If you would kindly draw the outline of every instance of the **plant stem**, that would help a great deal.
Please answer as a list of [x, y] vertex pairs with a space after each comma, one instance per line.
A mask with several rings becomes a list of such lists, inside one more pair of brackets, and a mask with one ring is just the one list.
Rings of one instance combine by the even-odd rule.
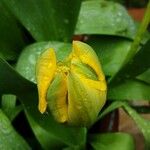
[[114, 82], [116, 83], [120, 77], [121, 75], [122, 77], [122, 72], [125, 66], [129, 64], [131, 61], [132, 63], [132, 60], [135, 55], [138, 51], [139, 50], [139, 46], [143, 37], [144, 33], [145, 33], [148, 26], [150, 22], [150, 0], [149, 0], [145, 14], [139, 28], [137, 32], [134, 40], [133, 43], [132, 43], [129, 51], [121, 68], [108, 82], [110, 83], [108, 84], [112, 84]]
[[131, 46], [128, 54], [126, 58], [125, 64], [124, 65], [126, 64], [132, 59], [139, 49], [139, 46], [143, 36], [150, 22], [150, 0], [149, 0], [145, 14], [141, 24], [138, 30], [134, 40]]

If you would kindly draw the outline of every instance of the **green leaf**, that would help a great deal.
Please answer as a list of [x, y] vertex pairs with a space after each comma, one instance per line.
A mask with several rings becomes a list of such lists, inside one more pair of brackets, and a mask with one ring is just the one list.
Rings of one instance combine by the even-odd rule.
[[150, 77], [149, 79], [150, 75], [150, 67], [148, 70], [138, 76], [137, 75], [137, 79], [141, 80], [150, 84]]
[[4, 5], [2, 1], [0, 1], [0, 56], [4, 58], [5, 59], [10, 60], [14, 60], [18, 54], [19, 50], [25, 45], [24, 41], [20, 27], [15, 18], [9, 11], [5, 5]]
[[27, 1], [21, 0], [20, 1], [16, 0], [11, 1], [9, 0], [4, 0], [5, 3], [13, 13], [21, 22], [25, 27], [31, 34], [35, 40], [40, 41], [52, 40], [65, 41], [71, 40], [74, 30], [76, 23], [77, 17], [79, 12], [81, 0], [63, 0], [59, 1], [53, 0], [25, 0]]
[[149, 150], [150, 148], [150, 121], [148, 120], [146, 120], [140, 116], [137, 112], [128, 105], [125, 103], [124, 106], [124, 108], [127, 112], [132, 118], [135, 122], [138, 127], [141, 131], [142, 132], [145, 139], [146, 144], [145, 145], [145, 150]]
[[109, 86], [108, 93], [108, 99], [115, 100], [150, 100], [150, 85], [143, 82], [139, 80], [127, 80], [123, 81], [119, 84], [113, 86]]
[[87, 42], [89, 45], [93, 47], [93, 48], [96, 52], [102, 65], [102, 67], [106, 76], [112, 76], [118, 72], [118, 71], [121, 67], [124, 62], [125, 58], [129, 51], [131, 43], [132, 42], [124, 38], [109, 36], [91, 36]]
[[[139, 53], [136, 53], [134, 57], [124, 69], [124, 74], [126, 77], [126, 75], [132, 77], [134, 77], [144, 72], [148, 69], [150, 68], [150, 61], [149, 57], [150, 51], [150, 40], [148, 41], [147, 42], [143, 47], [142, 45], [142, 48], [137, 52]], [[125, 74], [125, 71], [129, 73], [127, 73]]]
[[[41, 114], [38, 110], [37, 105], [38, 107], [38, 95], [33, 90], [30, 96], [29, 93], [26, 97], [25, 95], [20, 98], [23, 103], [25, 106], [24, 108], [28, 119], [32, 128], [35, 133], [35, 134], [37, 137], [37, 138], [41, 144], [41, 145], [48, 146], [46, 149], [52, 149], [53, 147], [58, 145], [58, 140], [61, 146], [63, 144], [73, 146], [77, 145], [81, 145], [86, 142], [85, 141], [86, 133], [86, 129], [84, 128], [69, 127], [69, 126], [58, 123], [57, 123], [51, 115], [50, 113]], [[51, 138], [44, 138], [43, 140], [43, 136], [49, 137]], [[45, 133], [47, 133], [50, 135], [45, 135]], [[37, 127], [38, 128], [34, 129], [33, 128]], [[54, 144], [57, 143], [57, 145]], [[32, 121], [31, 119], [32, 117]]]
[[52, 149], [58, 150], [63, 149], [61, 148], [65, 146], [65, 145], [62, 141], [58, 139], [54, 136], [52, 135], [43, 128], [35, 121], [34, 120], [26, 110], [26, 113], [31, 127], [36, 137], [40, 143], [43, 149], [47, 150]]
[[85, 150], [85, 147], [81, 146], [69, 146], [71, 147], [66, 147], [61, 150]]
[[35, 89], [36, 87], [35, 85], [21, 76], [5, 61], [1, 58], [0, 59], [0, 68], [1, 72], [0, 79], [0, 94], [13, 94], [19, 96], [23, 94], [24, 92], [24, 95], [29, 92]]
[[97, 34], [116, 35], [129, 37], [133, 37], [135, 34], [136, 28], [134, 23], [130, 16], [128, 14], [124, 7], [116, 3], [108, 1], [100, 0], [93, 0], [91, 1], [86, 1], [82, 2], [81, 8], [76, 28], [75, 34]]
[[[144, 72], [148, 69], [150, 68], [150, 61], [149, 57], [150, 51], [150, 39], [135, 55], [126, 65], [122, 67], [116, 75], [111, 80], [111, 84], [113, 84], [113, 82], [116, 86], [116, 83], [121, 82], [123, 82], [121, 81], [127, 78], [133, 78], [140, 74]], [[147, 81], [149, 78], [148, 76]]]
[[18, 150], [22, 149], [23, 150], [29, 150], [30, 148], [29, 146], [23, 138], [16, 132], [12, 126], [10, 121], [9, 120], [2, 111], [1, 109], [0, 111], [0, 149], [5, 150], [11, 150], [13, 149]]
[[35, 71], [36, 63], [38, 58], [42, 52], [49, 48], [54, 48], [54, 49], [56, 52], [56, 56], [58, 61], [60, 61], [65, 57], [71, 52], [71, 44], [59, 42], [40, 42], [31, 45], [25, 48], [19, 58], [17, 65], [17, 69], [19, 73], [27, 79], [35, 83], [36, 83], [35, 75]]
[[122, 107], [123, 103], [124, 102], [116, 101], [114, 102], [113, 102], [104, 110], [103, 111], [99, 116], [97, 121], [102, 118], [109, 113], [120, 107]]
[[22, 106], [21, 105], [17, 106], [16, 105], [16, 96], [12, 95], [3, 95], [2, 98], [2, 102], [1, 106], [2, 104], [2, 109], [3, 111], [11, 121], [19, 114], [22, 109]]
[[91, 145], [94, 150], [135, 150], [135, 147], [133, 138], [128, 134], [124, 133], [119, 133], [119, 132], [117, 133], [112, 133], [100, 134], [96, 134], [90, 135], [89, 140], [89, 141]]
[[6, 95], [3, 95], [2, 98], [2, 105], [1, 103], [2, 107], [2, 108], [6, 109], [10, 109], [8, 108], [13, 109], [15, 107], [16, 103], [16, 96], [12, 95], [8, 95], [10, 94]]
[[[61, 139], [62, 138], [58, 138], [57, 135], [54, 135], [48, 132], [33, 120], [33, 117], [32, 119], [28, 113], [27, 115], [28, 119], [32, 129], [34, 131], [35, 135], [39, 141], [43, 148], [43, 149], [47, 150], [52, 149], [59, 150], [67, 146], [66, 145]], [[84, 141], [80, 142], [82, 143], [76, 144], [66, 144], [69, 145], [69, 149], [72, 150], [81, 150], [81, 148], [84, 144], [85, 140], [86, 139], [81, 139], [81, 135], [80, 134], [82, 133], [78, 133], [78, 131], [75, 129], [74, 128], [75, 132], [74, 135], [75, 137], [76, 131], [77, 131], [77, 135], [79, 139], [84, 140]], [[71, 132], [69, 131], [70, 130], [66, 131], [66, 128], [64, 132]], [[73, 139], [71, 140], [75, 139], [74, 138], [74, 136], [73, 138], [71, 133], [70, 135]], [[62, 133], [66, 136], [68, 134], [64, 133]], [[58, 127], [57, 125], [56, 129]], [[51, 127], [52, 129], [52, 126]], [[59, 131], [59, 128], [58, 129]]]

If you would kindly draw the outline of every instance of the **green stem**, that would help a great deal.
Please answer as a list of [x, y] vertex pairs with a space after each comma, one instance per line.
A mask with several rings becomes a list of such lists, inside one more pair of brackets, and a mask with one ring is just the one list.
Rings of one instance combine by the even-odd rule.
[[130, 49], [122, 66], [120, 70], [108, 81], [110, 85], [112, 82], [116, 82], [119, 77], [122, 76], [122, 72], [121, 72], [128, 63], [130, 63], [130, 62], [138, 51], [139, 50], [139, 46], [143, 37], [144, 33], [145, 33], [148, 26], [150, 22], [150, 0], [149, 0], [145, 14], [139, 28], [137, 32], [134, 40], [132, 44], [131, 45]]
[[126, 64], [132, 59], [139, 49], [138, 49], [143, 36], [146, 31], [147, 28], [150, 22], [150, 0], [149, 0], [145, 14], [141, 24], [138, 30], [134, 40], [131, 46], [128, 54], [126, 58], [125, 64], [124, 65]]

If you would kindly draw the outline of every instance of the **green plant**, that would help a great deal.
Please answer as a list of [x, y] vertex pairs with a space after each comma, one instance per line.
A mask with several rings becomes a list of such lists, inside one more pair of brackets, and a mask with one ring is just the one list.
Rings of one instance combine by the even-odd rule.
[[[91, 133], [88, 128], [82, 127], [71, 127], [64, 124], [57, 123], [53, 118], [49, 112], [42, 114], [38, 111], [38, 95], [35, 74], [35, 68], [37, 60], [41, 53], [48, 48], [55, 48], [57, 56], [60, 60], [70, 52], [71, 48], [71, 43], [74, 35], [82, 35], [85, 42], [92, 46], [101, 61], [102, 66], [107, 80], [108, 90], [107, 99], [108, 105], [101, 111], [97, 120], [98, 121], [111, 111], [121, 107], [131, 116], [143, 134], [145, 139], [145, 149], [150, 149], [150, 121], [143, 119], [130, 104], [134, 100], [150, 100], [150, 82], [149, 78], [150, 74], [150, 63], [149, 59], [150, 47], [150, 36], [146, 29], [150, 21], [150, 1], [148, 4], [147, 11], [143, 20], [138, 30], [134, 22], [128, 14], [123, 6], [116, 3], [102, 0], [87, 1], [73, 0], [28, 0], [24, 1], [10, 0], [1, 0], [0, 5], [1, 11], [0, 16], [1, 20], [0, 25], [0, 93], [1, 97], [0, 120], [0, 149], [29, 149], [33, 148], [46, 149], [84, 149], [88, 148], [98, 150], [100, 149], [104, 150], [108, 149], [123, 150], [134, 150], [134, 142], [132, 136], [126, 133]], [[13, 127], [13, 123], [21, 112], [24, 112], [31, 130], [27, 130], [31, 136], [25, 136], [20, 134], [16, 131], [21, 123], [26, 121], [24, 117], [17, 122], [17, 126]], [[23, 128], [30, 128], [24, 125]]]

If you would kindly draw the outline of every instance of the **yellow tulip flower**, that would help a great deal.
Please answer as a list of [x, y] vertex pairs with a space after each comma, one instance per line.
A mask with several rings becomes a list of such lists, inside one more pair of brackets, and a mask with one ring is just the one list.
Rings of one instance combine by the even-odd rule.
[[37, 82], [39, 97], [39, 110], [42, 114], [46, 111], [47, 105], [55, 119], [57, 121], [61, 123], [66, 123], [70, 125], [77, 126], [86, 126], [86, 127], [90, 126], [95, 122], [98, 115], [101, 109], [104, 105], [106, 100], [107, 87], [105, 79], [100, 63], [96, 54], [92, 48], [88, 45], [82, 42], [78, 41], [73, 41], [73, 48], [71, 54], [61, 62], [57, 62], [57, 57], [56, 59], [55, 51], [51, 48], [45, 51], [40, 57], [37, 63], [37, 68], [36, 72]]

